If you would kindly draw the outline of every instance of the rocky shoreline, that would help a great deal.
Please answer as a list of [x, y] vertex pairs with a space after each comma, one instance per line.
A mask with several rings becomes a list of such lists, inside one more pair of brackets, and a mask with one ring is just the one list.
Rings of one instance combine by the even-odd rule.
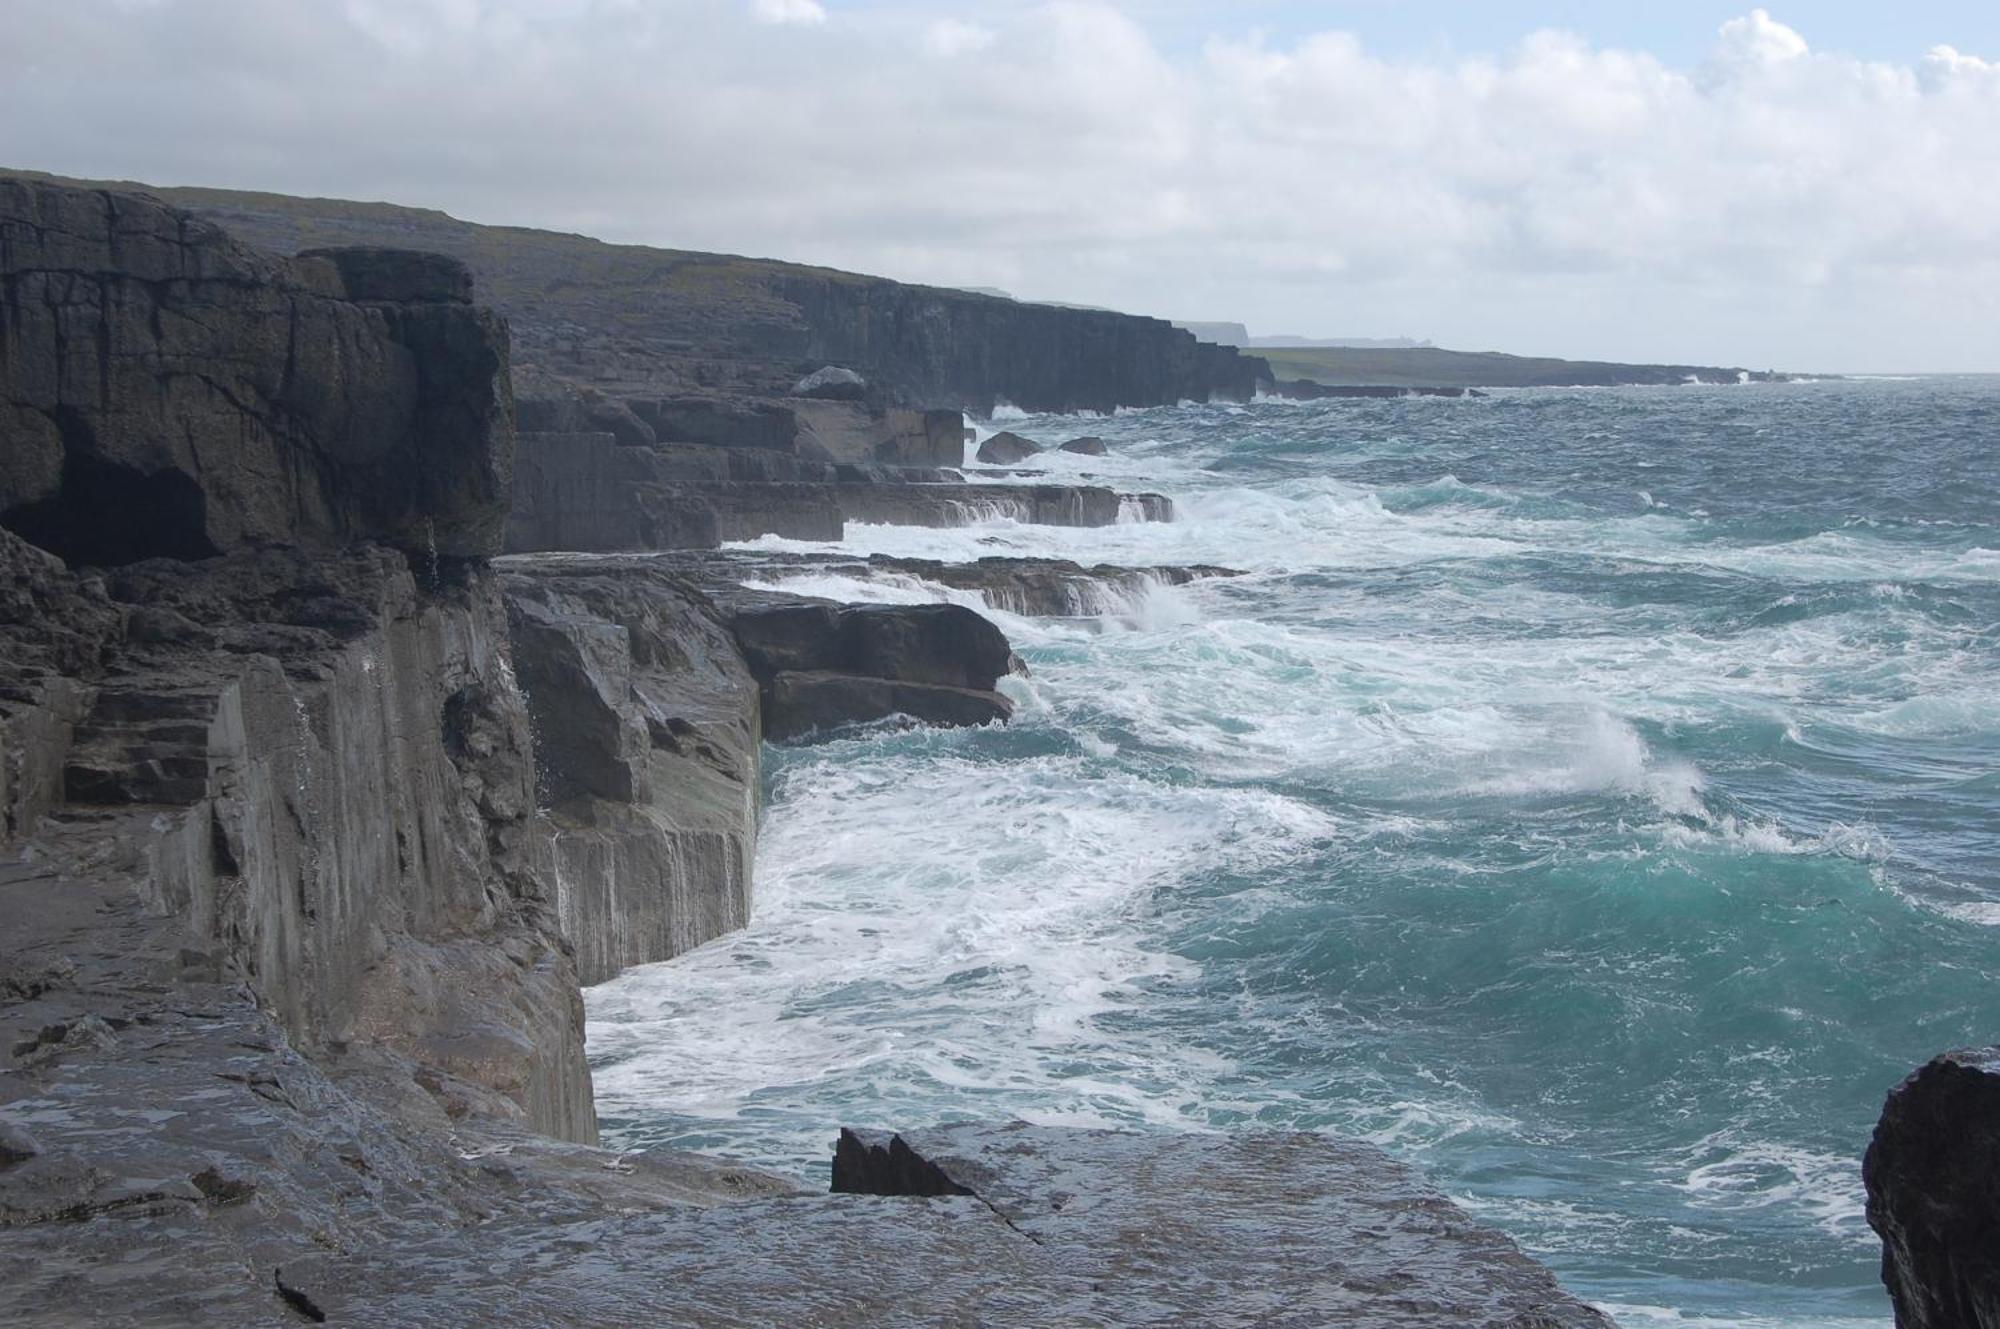
[[[839, 1139], [827, 1194], [701, 1156], [598, 1150], [580, 988], [741, 928], [751, 910], [762, 746], [864, 723], [1001, 724], [1013, 656], [1003, 632], [964, 604], [844, 605], [767, 589], [799, 568], [942, 584], [1018, 614], [1104, 615], [1151, 587], [1228, 574], [1227, 568], [1091, 569], [1047, 559], [940, 564], [716, 551], [752, 534], [836, 540], [848, 520], [948, 524], [998, 512], [1030, 524], [1172, 519], [1168, 500], [1095, 487], [968, 483], [961, 408], [999, 381], [921, 403], [910, 386], [947, 381], [884, 361], [896, 394], [837, 371], [750, 393], [609, 393], [515, 358], [505, 321], [473, 302], [473, 275], [456, 259], [370, 246], [269, 254], [152, 198], [0, 177], [0, 812], [0, 1318], [23, 1325], [96, 1324], [1306, 1324], [1549, 1326], [1605, 1324], [1520, 1251], [1374, 1149], [1308, 1135], [1158, 1136], [990, 1125]], [[802, 276], [787, 290], [804, 303], [831, 296]], [[1078, 337], [1122, 332], [1078, 311]]]

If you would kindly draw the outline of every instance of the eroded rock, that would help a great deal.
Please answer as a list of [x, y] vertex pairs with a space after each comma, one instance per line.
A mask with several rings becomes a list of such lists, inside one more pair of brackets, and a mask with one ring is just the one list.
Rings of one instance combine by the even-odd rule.
[[1916, 1072], [1889, 1094], [1863, 1163], [1868, 1222], [1883, 1241], [1882, 1277], [1894, 1304], [1898, 1329], [1995, 1329], [2000, 1320], [2000, 1142], [2000, 1048], [1944, 1053]]
[[497, 316], [465, 303], [466, 273], [454, 260], [376, 249], [287, 260], [234, 242], [220, 230], [148, 197], [0, 177], [0, 346], [0, 524], [73, 562], [116, 565], [150, 557], [197, 558], [251, 545], [330, 545], [373, 538], [420, 557], [472, 557], [497, 551], [505, 513], [513, 434], [506, 333]]
[[1011, 466], [1040, 454], [1044, 450], [1041, 445], [1011, 431], [1000, 431], [981, 443], [975, 455], [979, 462], [991, 465]]

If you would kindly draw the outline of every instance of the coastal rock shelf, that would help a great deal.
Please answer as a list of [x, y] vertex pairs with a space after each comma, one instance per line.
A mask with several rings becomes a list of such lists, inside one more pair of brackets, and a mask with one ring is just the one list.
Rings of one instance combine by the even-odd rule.
[[911, 1134], [843, 1131], [832, 1171], [835, 1192], [929, 1198], [921, 1207], [1004, 1224], [1016, 1240], [1003, 1268], [941, 1272], [939, 1305], [974, 1306], [992, 1323], [1029, 1325], [1353, 1325], [1471, 1329], [1609, 1329], [1609, 1319], [1560, 1292], [1549, 1272], [1375, 1147], [1311, 1134], [1248, 1133], [1190, 1136], [1010, 1125], [952, 1125]]
[[522, 433], [506, 539], [509, 552], [578, 550], [603, 551], [703, 548], [770, 535], [827, 543], [842, 539], [847, 522], [944, 527], [994, 520], [1073, 527], [1174, 519], [1172, 502], [1159, 494], [1122, 494], [1102, 486], [965, 483], [957, 469], [835, 462], [770, 449], [692, 444], [626, 445], [610, 433]]
[[991, 609], [1029, 617], [1072, 618], [1116, 618], [1131, 613], [1146, 595], [1158, 589], [1242, 575], [1239, 571], [1212, 565], [1161, 565], [1141, 567], [1101, 564], [1088, 566], [1064, 559], [991, 556], [959, 563], [876, 554], [863, 557], [836, 553], [788, 553], [757, 550], [719, 550], [655, 556], [656, 565], [669, 566], [725, 605], [746, 598], [745, 583], [765, 584], [803, 576], [830, 574], [877, 582], [901, 590], [915, 583], [977, 594]]
[[[1385, 1325], [1586, 1326], [1600, 1323], [1519, 1252], [1373, 1150], [1310, 1137], [1189, 1138], [995, 1127], [842, 1142], [833, 1195], [697, 1155], [600, 1151], [578, 986], [726, 934], [748, 918], [762, 743], [902, 715], [957, 725], [1005, 720], [1010, 645], [995, 624], [960, 604], [850, 605], [743, 587], [694, 555], [499, 554], [504, 527], [549, 539], [705, 543], [796, 485], [844, 522], [1023, 503], [1034, 521], [1168, 515], [1165, 503], [1085, 490], [963, 485], [924, 468], [800, 455], [796, 421], [809, 416], [823, 451], [835, 417], [936, 449], [945, 421], [920, 420], [924, 441], [867, 402], [814, 401], [793, 410], [792, 450], [657, 441], [666, 411], [578, 393], [576, 414], [544, 420], [535, 462], [586, 456], [588, 483], [555, 466], [511, 491], [515, 438], [507, 335], [452, 259], [371, 248], [276, 259], [144, 197], [0, 180], [0, 1049], [0, 1319], [11, 1325], [597, 1325], [1264, 1324], [1337, 1315]], [[878, 569], [1069, 613], [1098, 585], [1157, 585], [1222, 571], [890, 563]], [[912, 312], [873, 293], [868, 316]]]

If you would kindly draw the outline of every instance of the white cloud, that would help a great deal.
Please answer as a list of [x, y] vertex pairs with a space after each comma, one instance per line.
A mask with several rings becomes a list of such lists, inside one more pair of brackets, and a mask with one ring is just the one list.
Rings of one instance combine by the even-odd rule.
[[952, 18], [946, 18], [931, 23], [924, 31], [922, 42], [925, 50], [936, 57], [949, 59], [977, 52], [991, 45], [996, 37], [992, 30], [979, 24]]
[[[893, 275], [1186, 316], [1242, 318], [1267, 331], [1418, 334], [1456, 345], [1841, 369], [1903, 365], [2000, 368], [2000, 68], [1950, 47], [1889, 64], [1818, 49], [1761, 11], [1730, 23], [1697, 69], [1546, 32], [1493, 55], [1391, 59], [1338, 32], [1279, 43], [1228, 29], [1192, 52], [1154, 40], [1142, 6], [1075, 0], [1019, 5], [849, 4], [808, 43], [776, 42], [744, 0], [359, 0], [350, 8], [243, 0], [169, 0], [150, 11], [75, 0], [23, 10], [0, 52], [0, 161], [76, 173], [404, 200], [475, 218], [582, 230], [615, 239], [778, 255]], [[912, 56], [967, 56], [942, 69]]]
[[1748, 15], [1725, 22], [1720, 29], [1718, 49], [1723, 58], [1744, 63], [1775, 64], [1804, 57], [1809, 53], [1809, 45], [1799, 32], [1773, 19], [1767, 11], [1761, 8], [1752, 10]]
[[824, 7], [816, 0], [753, 0], [752, 11], [758, 22], [770, 25], [812, 25], [825, 23], [827, 16]]

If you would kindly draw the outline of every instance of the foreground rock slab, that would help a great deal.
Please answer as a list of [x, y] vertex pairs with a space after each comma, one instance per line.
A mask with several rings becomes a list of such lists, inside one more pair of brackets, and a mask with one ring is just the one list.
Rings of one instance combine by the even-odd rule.
[[1882, 1277], [1894, 1303], [1898, 1329], [1992, 1329], [2000, 1324], [2000, 1178], [2000, 1048], [1950, 1052], [1933, 1059], [1890, 1093], [1864, 1162], [1868, 1221], [1884, 1242]]
[[1610, 1325], [1602, 1315], [1560, 1291], [1551, 1274], [1503, 1235], [1479, 1224], [1413, 1172], [1371, 1146], [1309, 1134], [1164, 1135], [1010, 1125], [953, 1125], [903, 1136], [844, 1131], [834, 1165], [835, 1190], [863, 1194], [964, 1197], [985, 1207], [1027, 1246], [1004, 1294], [1021, 1305], [1015, 1324], [1273, 1326], [1329, 1325], [1533, 1329]]

